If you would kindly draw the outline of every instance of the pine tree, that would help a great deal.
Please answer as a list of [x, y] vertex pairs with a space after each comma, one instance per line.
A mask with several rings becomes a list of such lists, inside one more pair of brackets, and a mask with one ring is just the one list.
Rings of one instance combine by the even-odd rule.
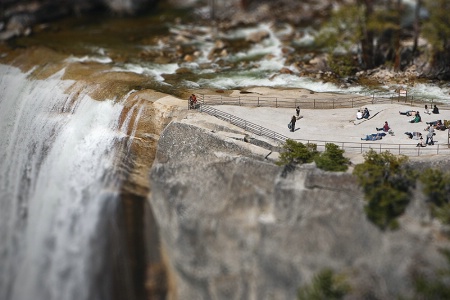
[[447, 16], [450, 9], [450, 1], [446, 0], [426, 0], [425, 5], [429, 13], [429, 18], [425, 23], [423, 27], [423, 36], [429, 41], [433, 48], [433, 53], [431, 63], [432, 67], [431, 72], [441, 79], [446, 79], [450, 78], [450, 18]]

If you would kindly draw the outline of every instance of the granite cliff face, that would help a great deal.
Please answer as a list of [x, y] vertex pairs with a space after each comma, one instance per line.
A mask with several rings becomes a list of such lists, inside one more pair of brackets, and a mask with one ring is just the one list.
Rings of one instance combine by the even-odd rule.
[[167, 125], [159, 140], [155, 161], [150, 174], [151, 184], [150, 203], [159, 228], [163, 251], [167, 257], [175, 299], [295, 299], [298, 287], [310, 282], [314, 275], [325, 268], [331, 268], [338, 273], [345, 275], [352, 288], [350, 299], [392, 299], [399, 295], [409, 296], [413, 290], [411, 274], [432, 272], [444, 262], [437, 250], [439, 246], [448, 245], [448, 240], [441, 236], [439, 224], [432, 223], [419, 192], [400, 221], [401, 229], [393, 232], [382, 232], [368, 221], [364, 213], [364, 196], [351, 173], [330, 173], [321, 171], [310, 165], [288, 169], [275, 165], [276, 153], [255, 145], [265, 143], [246, 143], [249, 139], [238, 129], [207, 116], [197, 114]]

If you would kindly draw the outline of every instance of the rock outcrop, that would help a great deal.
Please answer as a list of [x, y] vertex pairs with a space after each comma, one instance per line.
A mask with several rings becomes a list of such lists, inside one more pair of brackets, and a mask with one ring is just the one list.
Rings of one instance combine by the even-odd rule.
[[400, 295], [411, 296], [413, 289], [412, 274], [430, 273], [443, 263], [444, 259], [438, 252], [439, 246], [448, 245], [448, 239], [440, 237], [440, 225], [431, 221], [419, 192], [404, 215], [400, 220], [401, 229], [390, 232], [382, 232], [367, 220], [364, 211], [364, 196], [351, 173], [329, 173], [316, 169], [314, 165], [306, 165], [293, 168], [283, 168], [274, 164], [275, 153], [255, 145], [264, 143], [246, 143], [249, 139], [239, 129], [198, 113], [168, 125], [160, 136], [155, 161], [150, 174], [151, 184], [150, 203], [159, 228], [164, 253], [168, 256], [171, 276], [178, 299], [296, 299], [298, 288], [308, 283], [321, 269], [330, 268], [344, 276], [353, 288], [348, 299], [393, 299]]

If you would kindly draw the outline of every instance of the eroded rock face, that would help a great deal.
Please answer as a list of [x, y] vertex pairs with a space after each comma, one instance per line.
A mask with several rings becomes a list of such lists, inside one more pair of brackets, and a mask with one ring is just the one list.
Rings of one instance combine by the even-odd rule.
[[[418, 195], [412, 202], [411, 207], [400, 221], [401, 229], [393, 232], [382, 232], [367, 220], [364, 211], [363, 194], [350, 173], [324, 173], [312, 165], [286, 169], [275, 165], [263, 150], [259, 152], [238, 138], [223, 137], [223, 127], [214, 126], [206, 119], [198, 116], [198, 123], [189, 119], [169, 124], [160, 137], [155, 162], [150, 173], [151, 185], [150, 202], [159, 227], [163, 246], [171, 266], [175, 289], [179, 299], [296, 299], [297, 289], [308, 282], [322, 269], [329, 268], [345, 275], [352, 288], [350, 299], [361, 299], [369, 296], [373, 299], [392, 299], [399, 295], [410, 295], [413, 290], [411, 279], [413, 273], [434, 270], [444, 261], [437, 250], [440, 242], [434, 240], [439, 228], [429, 222], [429, 214], [418, 214], [417, 211], [426, 211], [424, 201]], [[449, 243], [445, 238], [440, 243]]]

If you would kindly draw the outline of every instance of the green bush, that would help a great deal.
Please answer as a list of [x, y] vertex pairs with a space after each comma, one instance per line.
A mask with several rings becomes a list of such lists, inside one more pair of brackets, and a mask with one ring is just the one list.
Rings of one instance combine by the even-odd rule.
[[317, 145], [309, 143], [305, 144], [288, 139], [283, 146], [283, 150], [280, 154], [279, 162], [278, 160], [277, 164], [279, 165], [300, 164], [312, 162], [317, 154], [318, 154], [317, 149]]
[[365, 207], [366, 214], [371, 221], [383, 230], [388, 229], [394, 229], [398, 227], [398, 223], [396, 218], [403, 214], [409, 202], [411, 194], [410, 187], [414, 187], [416, 178], [415, 174], [405, 163], [408, 157], [404, 156], [396, 157], [388, 151], [378, 154], [373, 150], [371, 150], [364, 155], [365, 162], [356, 166], [353, 173], [357, 178], [359, 183], [363, 188], [367, 204]]
[[329, 54], [328, 57], [328, 64], [331, 70], [336, 74], [341, 77], [347, 77], [354, 74], [358, 71], [357, 67], [357, 63], [356, 63], [352, 53], [346, 53], [348, 54], [343, 54], [339, 55], [335, 54]]
[[315, 162], [318, 168], [322, 169], [326, 171], [347, 171], [350, 160], [343, 156], [344, 150], [340, 149], [336, 144], [330, 143], [325, 144], [325, 151], [319, 155], [315, 157]]
[[447, 267], [442, 269], [438, 270], [433, 278], [428, 278], [423, 275], [416, 276], [414, 279], [416, 296], [415, 299], [450, 299], [450, 284], [449, 286], [450, 278], [450, 250], [441, 250], [441, 253], [446, 257], [447, 263]]
[[431, 210], [432, 214], [440, 220], [445, 224], [450, 224], [450, 172], [444, 173], [437, 169], [427, 169], [419, 176], [419, 180], [423, 183], [423, 191], [430, 205]]
[[335, 275], [333, 271], [329, 269], [325, 269], [318, 274], [310, 285], [300, 288], [298, 292], [298, 300], [326, 300], [343, 299], [346, 294], [350, 291], [350, 287], [345, 281], [344, 277]]

